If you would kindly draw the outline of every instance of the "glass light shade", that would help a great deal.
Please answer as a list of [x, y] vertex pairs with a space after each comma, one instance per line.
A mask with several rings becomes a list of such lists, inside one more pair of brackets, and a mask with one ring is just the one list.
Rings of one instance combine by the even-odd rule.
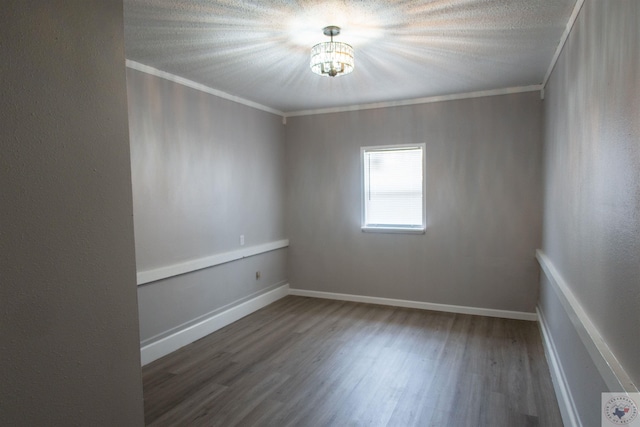
[[332, 41], [320, 43], [312, 47], [311, 52], [311, 57], [310, 66], [312, 71], [317, 74], [323, 76], [329, 76], [334, 77], [339, 74], [344, 75], [351, 73], [354, 68], [354, 52], [353, 47], [345, 43]]

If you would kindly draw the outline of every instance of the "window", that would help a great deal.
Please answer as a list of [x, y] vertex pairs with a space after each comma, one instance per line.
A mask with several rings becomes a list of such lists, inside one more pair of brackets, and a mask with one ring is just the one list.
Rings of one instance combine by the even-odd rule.
[[362, 231], [370, 231], [416, 233], [424, 233], [425, 226], [424, 192], [425, 188], [424, 171], [424, 154], [425, 144], [402, 145], [367, 147], [361, 148], [362, 175]]

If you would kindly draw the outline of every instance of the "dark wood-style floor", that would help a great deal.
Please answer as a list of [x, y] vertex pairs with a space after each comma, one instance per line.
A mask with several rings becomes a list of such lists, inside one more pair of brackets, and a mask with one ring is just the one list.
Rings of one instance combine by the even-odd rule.
[[537, 324], [531, 322], [289, 296], [143, 368], [146, 424], [154, 426], [466, 426], [562, 426]]

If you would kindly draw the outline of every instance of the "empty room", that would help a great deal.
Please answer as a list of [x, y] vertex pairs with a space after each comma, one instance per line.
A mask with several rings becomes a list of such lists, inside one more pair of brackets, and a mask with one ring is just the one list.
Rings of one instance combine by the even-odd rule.
[[192, 426], [640, 426], [640, 2], [633, 0], [474, 0], [388, 1], [101, 0], [33, 2], [7, 1], [0, 16], [1, 136], [2, 365], [0, 416], [3, 425]]

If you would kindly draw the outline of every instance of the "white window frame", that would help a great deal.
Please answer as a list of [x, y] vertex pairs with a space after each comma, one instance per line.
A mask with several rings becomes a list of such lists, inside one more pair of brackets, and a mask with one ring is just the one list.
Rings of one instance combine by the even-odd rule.
[[[426, 143], [420, 143], [418, 144], [409, 144], [387, 145], [361, 147], [360, 152], [360, 163], [361, 168], [360, 172], [361, 186], [361, 231], [366, 232], [395, 233], [420, 234], [424, 234], [426, 229]], [[422, 225], [409, 225], [405, 226], [393, 225], [372, 225], [366, 223], [366, 204], [365, 199], [366, 195], [365, 180], [365, 153], [372, 151], [379, 151], [404, 149], [409, 148], [420, 148], [422, 151]]]

